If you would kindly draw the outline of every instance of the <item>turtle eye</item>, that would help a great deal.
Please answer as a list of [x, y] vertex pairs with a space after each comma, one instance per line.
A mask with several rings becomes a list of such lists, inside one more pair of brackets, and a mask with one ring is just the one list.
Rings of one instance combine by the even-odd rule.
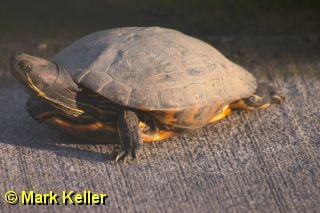
[[25, 72], [30, 72], [32, 69], [32, 64], [30, 62], [26, 61], [23, 61], [19, 63], [18, 66]]

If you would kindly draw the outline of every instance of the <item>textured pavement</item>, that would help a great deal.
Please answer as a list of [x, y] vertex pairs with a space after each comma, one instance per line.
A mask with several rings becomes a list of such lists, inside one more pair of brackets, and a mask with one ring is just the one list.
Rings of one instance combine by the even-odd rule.
[[[319, 35], [309, 34], [308, 35], [250, 36], [203, 36], [202, 38], [213, 44], [229, 58], [245, 67], [257, 77], [260, 82], [268, 82], [279, 89], [287, 98], [285, 103], [262, 111], [250, 112], [235, 112], [225, 119], [183, 136], [157, 143], [144, 144], [144, 152], [139, 162], [126, 165], [114, 163], [110, 160], [111, 145], [95, 144], [85, 141], [80, 141], [34, 121], [28, 115], [24, 106], [28, 96], [8, 73], [9, 53], [18, 49], [44, 56], [51, 56], [74, 38], [42, 39], [35, 37], [18, 40], [9, 37], [1, 38], [0, 47], [0, 162], [0, 212], [23, 210], [27, 212], [58, 212], [62, 210], [85, 212], [210, 212], [214, 211], [243, 212], [320, 212], [320, 40]], [[109, 195], [106, 206], [10, 206], [3, 201], [2, 195], [9, 189], [18, 191], [29, 190], [45, 193], [51, 190], [58, 193], [64, 190], [103, 192]]]

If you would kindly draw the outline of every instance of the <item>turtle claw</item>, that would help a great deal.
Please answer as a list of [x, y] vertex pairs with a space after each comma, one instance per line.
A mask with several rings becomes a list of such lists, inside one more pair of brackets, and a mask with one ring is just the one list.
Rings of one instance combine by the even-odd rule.
[[128, 161], [129, 153], [127, 151], [123, 150], [119, 152], [115, 155], [114, 161], [115, 159], [115, 163], [116, 162], [124, 161], [122, 162], [125, 163]]
[[123, 163], [127, 163], [128, 161], [137, 160], [138, 160], [136, 153], [137, 150], [133, 149], [135, 148], [130, 148], [126, 149], [115, 145], [114, 149], [111, 154], [115, 162], [119, 162], [122, 161]]
[[271, 100], [272, 103], [279, 104], [283, 103], [285, 101], [285, 97], [281, 95], [272, 95]]
[[270, 95], [271, 95], [271, 103], [279, 104], [283, 103], [286, 99], [282, 92], [281, 91], [277, 91], [273, 90]]
[[129, 155], [129, 153], [127, 151], [123, 150], [115, 154], [114, 159], [115, 162], [118, 162], [123, 161], [125, 163], [127, 162]]

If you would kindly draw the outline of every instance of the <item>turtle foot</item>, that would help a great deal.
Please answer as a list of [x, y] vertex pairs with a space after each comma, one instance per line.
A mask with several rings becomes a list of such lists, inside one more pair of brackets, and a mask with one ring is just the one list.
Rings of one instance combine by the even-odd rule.
[[118, 117], [118, 125], [117, 125], [120, 138], [120, 144], [115, 146], [113, 153], [114, 159], [116, 162], [121, 161], [126, 162], [129, 160], [137, 159], [137, 158], [140, 153], [142, 146], [143, 142], [139, 125], [139, 120], [135, 112], [128, 110], [124, 110], [122, 115]]
[[129, 161], [133, 161], [138, 160], [138, 155], [139, 157], [140, 153], [142, 147], [128, 147], [126, 148], [120, 145], [114, 145], [114, 148], [111, 154], [115, 162], [121, 162], [126, 163]]

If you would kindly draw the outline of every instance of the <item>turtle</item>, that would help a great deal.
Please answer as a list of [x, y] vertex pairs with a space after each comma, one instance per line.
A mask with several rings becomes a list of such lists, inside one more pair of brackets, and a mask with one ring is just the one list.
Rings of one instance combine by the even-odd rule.
[[[252, 110], [268, 108], [271, 103], [281, 99], [268, 86], [258, 87], [256, 78], [244, 68], [228, 59], [210, 44], [176, 30], [159, 27], [123, 27], [91, 33], [77, 40], [59, 52], [51, 60], [21, 52], [14, 53], [11, 60], [12, 72], [16, 79], [28, 88], [31, 94], [27, 102], [27, 110], [33, 119], [50, 124], [74, 136], [89, 140], [110, 143], [114, 144], [112, 155], [115, 161], [125, 161], [137, 159], [141, 154], [143, 142], [159, 141], [215, 122], [227, 116], [234, 109]], [[262, 97], [259, 91], [264, 91]]]

